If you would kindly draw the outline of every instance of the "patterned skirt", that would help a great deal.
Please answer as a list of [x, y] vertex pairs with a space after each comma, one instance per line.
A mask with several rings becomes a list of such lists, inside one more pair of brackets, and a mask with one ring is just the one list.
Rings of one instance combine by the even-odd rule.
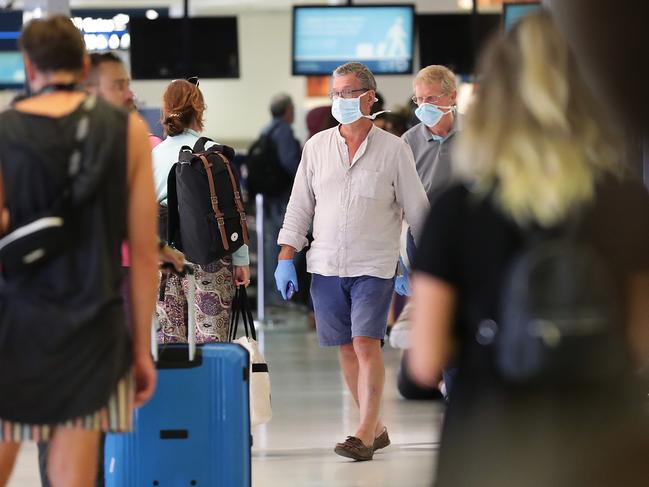
[[[204, 343], [223, 342], [228, 340], [229, 324], [231, 307], [235, 289], [233, 281], [233, 268], [231, 255], [207, 265], [190, 264], [194, 269], [194, 274], [196, 282], [195, 301], [196, 335], [196, 343]], [[188, 305], [187, 301], [188, 279], [173, 274], [162, 280], [165, 289], [160, 294], [165, 297], [162, 301], [158, 301], [156, 311], [159, 329], [158, 334], [158, 343], [187, 343], [187, 317]]]
[[100, 410], [85, 416], [73, 419], [63, 423], [42, 425], [18, 423], [0, 419], [0, 442], [49, 441], [57, 427], [80, 428], [105, 432], [128, 432], [132, 430], [132, 425], [135, 385], [133, 372], [129, 371], [127, 375], [119, 381], [107, 404]]

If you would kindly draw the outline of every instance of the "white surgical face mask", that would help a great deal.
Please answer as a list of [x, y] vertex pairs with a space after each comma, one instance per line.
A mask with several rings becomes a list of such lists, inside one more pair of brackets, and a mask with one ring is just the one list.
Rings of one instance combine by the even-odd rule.
[[388, 110], [381, 111], [370, 115], [363, 115], [360, 109], [360, 98], [368, 93], [367, 91], [356, 98], [334, 98], [331, 110], [333, 116], [340, 124], [350, 124], [362, 118], [367, 118], [373, 121], [378, 115], [390, 111]]
[[[447, 114], [454, 111], [454, 106], [441, 106], [425, 103], [419, 106], [415, 111], [415, 114], [422, 123], [428, 127], [433, 127], [438, 124], [442, 117]], [[445, 111], [442, 109], [448, 109]]]

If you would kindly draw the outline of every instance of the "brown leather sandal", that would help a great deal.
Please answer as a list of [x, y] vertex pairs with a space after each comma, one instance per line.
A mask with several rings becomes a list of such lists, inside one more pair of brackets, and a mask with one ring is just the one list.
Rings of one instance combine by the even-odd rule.
[[374, 451], [373, 446], [366, 446], [359, 438], [349, 435], [343, 443], [338, 443], [334, 449], [335, 453], [341, 456], [359, 461], [365, 461], [372, 460]]

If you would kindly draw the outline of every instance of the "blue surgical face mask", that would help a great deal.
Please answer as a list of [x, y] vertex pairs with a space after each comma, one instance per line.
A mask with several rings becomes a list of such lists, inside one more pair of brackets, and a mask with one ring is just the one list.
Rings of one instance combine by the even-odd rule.
[[[431, 104], [425, 103], [421, 105], [415, 110], [415, 114], [422, 123], [428, 127], [433, 127], [438, 124], [442, 117], [447, 114], [454, 111], [454, 107], [442, 107]], [[445, 111], [442, 109], [448, 109]]]
[[373, 120], [380, 114], [389, 111], [389, 110], [380, 111], [371, 115], [363, 115], [360, 109], [360, 98], [368, 93], [367, 91], [356, 98], [334, 98], [332, 105], [331, 112], [334, 118], [341, 124], [350, 124], [362, 118], [366, 118]]
[[436, 134], [430, 134], [433, 140], [437, 142], [441, 142], [445, 140], [447, 138]]

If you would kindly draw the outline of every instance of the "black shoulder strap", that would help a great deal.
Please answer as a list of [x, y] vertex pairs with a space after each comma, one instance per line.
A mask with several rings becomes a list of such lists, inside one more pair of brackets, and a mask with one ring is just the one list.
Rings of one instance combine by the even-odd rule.
[[179, 149], [178, 157], [178, 161], [181, 162], [189, 162], [193, 158], [193, 154], [194, 150], [192, 147], [185, 145]]
[[196, 142], [193, 149], [193, 152], [198, 153], [196, 152], [201, 152], [205, 151], [205, 146], [207, 142], [213, 142], [211, 138], [205, 137], [200, 137]]
[[182, 251], [182, 244], [179, 237], [179, 221], [178, 202], [176, 182], [176, 168], [179, 163], [175, 163], [172, 167], [169, 173], [167, 181], [167, 200], [168, 210], [167, 233], [167, 242]]

